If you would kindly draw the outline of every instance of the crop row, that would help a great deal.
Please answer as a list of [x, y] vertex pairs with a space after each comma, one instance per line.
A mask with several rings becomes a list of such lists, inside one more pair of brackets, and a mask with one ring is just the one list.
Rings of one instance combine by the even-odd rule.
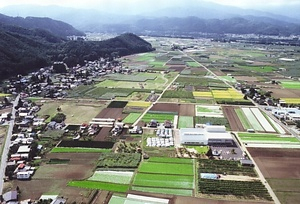
[[133, 168], [137, 167], [141, 159], [141, 155], [137, 153], [117, 153], [119, 154], [113, 153], [104, 153], [100, 155], [97, 165], [97, 167], [102, 168], [123, 168], [121, 167]]
[[92, 189], [98, 189], [117, 192], [121, 192], [123, 193], [128, 191], [129, 187], [130, 186], [123, 184], [109, 183], [93, 181], [70, 181], [68, 184], [68, 186], [83, 188]]
[[189, 176], [173, 175], [159, 174], [155, 174], [137, 173], [134, 179], [133, 184], [135, 186], [157, 187], [171, 188], [188, 189], [193, 189], [194, 187], [194, 176]]
[[97, 171], [93, 174], [94, 175], [87, 180], [91, 181], [95, 181], [112, 183], [125, 184], [130, 184], [131, 179], [133, 175], [133, 172], [127, 172], [109, 171]]
[[89, 148], [67, 147], [56, 147], [51, 150], [51, 153], [98, 153], [111, 152], [111, 149], [107, 149], [93, 148]]
[[179, 158], [163, 157], [150, 157], [148, 160], [148, 162], [166, 163], [176, 163], [189, 164], [193, 164], [193, 160], [191, 159]]
[[174, 119], [174, 115], [172, 114], [158, 114], [146, 113], [142, 119], [142, 121], [146, 122], [150, 122], [152, 120], [156, 120], [158, 122], [165, 122], [166, 120], [173, 121]]
[[206, 179], [200, 179], [199, 182], [199, 189], [200, 193], [209, 194], [230, 195], [241, 196], [248, 198], [250, 197], [253, 198], [253, 196], [263, 199], [271, 201], [272, 199], [264, 185], [259, 181], [253, 181], [249, 182], [243, 181], [218, 180]]
[[188, 196], [192, 196], [193, 194], [193, 190], [183, 189], [178, 189], [166, 188], [148, 187], [133, 186], [132, 189], [132, 190], [146, 192], [156, 193], [165, 194], [177, 195]]
[[252, 176], [256, 176], [256, 174], [253, 167], [251, 167], [241, 166], [238, 161], [217, 160], [216, 160], [200, 159], [199, 162], [199, 167], [198, 169], [199, 173], [210, 173], [223, 174], [224, 172], [228, 174], [235, 175], [241, 175]]
[[165, 163], [147, 162], [143, 162], [140, 166], [138, 171], [144, 173], [164, 174], [177, 175], [194, 175], [193, 165], [183, 164]]

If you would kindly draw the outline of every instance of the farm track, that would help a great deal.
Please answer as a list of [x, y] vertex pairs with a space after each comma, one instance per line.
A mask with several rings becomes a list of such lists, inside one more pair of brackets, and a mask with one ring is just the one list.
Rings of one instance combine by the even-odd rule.
[[223, 106], [223, 109], [225, 116], [228, 120], [232, 131], [244, 131], [244, 130], [243, 126], [236, 113], [235, 112], [234, 107], [228, 106]]

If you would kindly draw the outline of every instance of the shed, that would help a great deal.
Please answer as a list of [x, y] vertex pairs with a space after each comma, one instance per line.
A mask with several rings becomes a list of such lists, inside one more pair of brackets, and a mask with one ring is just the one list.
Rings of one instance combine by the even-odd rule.
[[240, 162], [241, 165], [244, 166], [249, 166], [253, 167], [254, 166], [254, 162], [253, 164], [252, 160], [246, 159], [241, 159]]
[[30, 146], [25, 145], [27, 146], [22, 145], [24, 146], [20, 146], [18, 149], [17, 153], [20, 154], [25, 153], [29, 153], [30, 151]]

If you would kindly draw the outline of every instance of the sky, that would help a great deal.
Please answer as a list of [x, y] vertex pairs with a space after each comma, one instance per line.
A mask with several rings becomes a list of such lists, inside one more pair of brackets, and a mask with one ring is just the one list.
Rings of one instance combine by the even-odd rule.
[[[153, 0], [0, 0], [0, 7], [3, 7], [11, 5], [26, 4], [49, 5], [57, 5], [66, 7], [85, 8], [101, 8], [103, 4], [109, 7], [114, 7], [116, 4], [125, 8], [130, 5], [128, 4], [134, 5], [138, 5], [141, 1], [149, 3], [153, 3]], [[195, 0], [200, 2], [205, 1], [212, 2], [225, 5], [234, 6], [244, 8], [266, 8], [269, 6], [275, 6], [300, 4], [300, 0]], [[173, 4], [175, 0], [160, 0], [158, 6], [164, 7], [168, 4]], [[186, 3], [190, 0], [179, 0], [182, 2]], [[130, 4], [134, 2], [136, 4]]]

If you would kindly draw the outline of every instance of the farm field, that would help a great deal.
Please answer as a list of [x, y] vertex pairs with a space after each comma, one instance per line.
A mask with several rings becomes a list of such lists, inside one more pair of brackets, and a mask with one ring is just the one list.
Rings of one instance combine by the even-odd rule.
[[123, 193], [127, 192], [127, 191], [129, 187], [128, 185], [122, 184], [111, 183], [92, 181], [70, 181], [68, 184], [68, 186], [82, 188], [93, 189], [106, 190], [110, 191]]
[[243, 112], [247, 118], [249, 122], [253, 128], [254, 130], [258, 131], [263, 132], [265, 131], [263, 127], [260, 124], [258, 120], [257, 120], [255, 116], [250, 109], [251, 108], [241, 108]]
[[191, 159], [169, 158], [167, 157], [150, 157], [150, 159], [142, 163], [139, 168], [137, 173], [134, 178], [132, 185], [133, 190], [139, 190], [147, 192], [159, 192], [164, 194], [187, 195], [192, 196], [195, 187], [194, 174], [194, 161]]
[[214, 117], [224, 117], [223, 114], [221, 106], [209, 106], [201, 105], [197, 105], [195, 106], [196, 110], [196, 116]]
[[296, 138], [292, 136], [283, 136], [275, 134], [265, 134], [247, 133], [238, 133], [239, 136], [243, 142], [245, 142], [252, 143], [250, 142], [257, 143], [291, 143], [300, 144], [299, 140]]
[[300, 104], [300, 98], [282, 98], [282, 100], [283, 100], [288, 104]]
[[51, 150], [51, 153], [97, 153], [110, 152], [113, 150], [109, 149], [92, 148], [87, 148], [71, 147], [56, 147]]
[[98, 160], [97, 165], [98, 168], [136, 168], [138, 165], [141, 159], [141, 155], [137, 153], [105, 153], [101, 154]]
[[177, 189], [175, 188], [186, 189], [193, 189], [194, 187], [194, 177], [192, 176], [185, 176], [173, 175], [157, 174], [153, 174], [137, 173], [133, 181], [133, 186], [157, 187], [160, 188], [172, 188]]
[[133, 190], [137, 191], [148, 192], [162, 194], [180, 195], [183, 196], [192, 196], [193, 194], [193, 190], [183, 189], [177, 189], [165, 188], [149, 187], [145, 187], [133, 186], [132, 189]]
[[155, 120], [160, 123], [162, 123], [166, 121], [166, 120], [173, 121], [174, 121], [174, 114], [157, 113], [146, 113], [142, 119], [142, 121], [147, 123], [151, 121], [151, 120]]
[[272, 126], [261, 112], [258, 108], [250, 108], [250, 109], [255, 116], [258, 120], [259, 122], [265, 130], [267, 132], [276, 132]]
[[231, 99], [236, 100], [234, 99], [240, 100], [244, 98], [243, 94], [239, 92], [234, 89], [230, 88], [226, 89], [228, 90], [212, 90], [212, 93], [215, 99]]
[[241, 122], [244, 129], [252, 129], [252, 127], [250, 123], [247, 118], [242, 109], [238, 108], [236, 108], [235, 111], [238, 117]]
[[191, 165], [176, 163], [166, 163], [148, 162], [143, 162], [140, 166], [138, 170], [138, 172], [145, 173], [165, 174], [176, 175], [194, 175], [193, 165], [191, 163]]
[[66, 115], [66, 119], [65, 123], [70, 124], [78, 124], [87, 123], [93, 118], [97, 115], [97, 113], [101, 111], [105, 106], [106, 105], [96, 104], [98, 105], [92, 104], [81, 104], [66, 102], [46, 102], [41, 106], [41, 110], [38, 113], [39, 116], [48, 115], [50, 115], [50, 120], [57, 112], [57, 108], [60, 107], [61, 111], [60, 112], [65, 114]]
[[225, 115], [228, 120], [228, 121], [230, 125], [230, 129], [234, 131], [243, 131], [247, 128], [244, 128], [244, 127], [238, 116], [235, 111], [236, 109], [234, 107], [228, 106], [223, 106], [224, 115]]
[[248, 150], [265, 177], [278, 198], [282, 204], [299, 203], [300, 194], [299, 190], [300, 178], [300, 170], [298, 167], [300, 160], [299, 156], [300, 150], [298, 149], [280, 149], [274, 148], [270, 149], [264, 148], [248, 148]]
[[133, 124], [141, 115], [141, 113], [131, 113], [121, 122], [123, 122], [127, 124]]
[[202, 98], [213, 98], [213, 96], [211, 92], [203, 92], [195, 91], [194, 90], [193, 95], [196, 99], [197, 97]]
[[178, 128], [193, 128], [194, 126], [194, 118], [191, 116], [181, 116], [179, 117]]
[[88, 178], [88, 180], [92, 181], [96, 181], [112, 183], [127, 184], [129, 185], [131, 181], [132, 175], [133, 177], [134, 172], [114, 171], [95, 171], [95, 172], [92, 177]]
[[281, 85], [283, 88], [290, 89], [300, 89], [300, 82], [298, 81], [281, 81]]

